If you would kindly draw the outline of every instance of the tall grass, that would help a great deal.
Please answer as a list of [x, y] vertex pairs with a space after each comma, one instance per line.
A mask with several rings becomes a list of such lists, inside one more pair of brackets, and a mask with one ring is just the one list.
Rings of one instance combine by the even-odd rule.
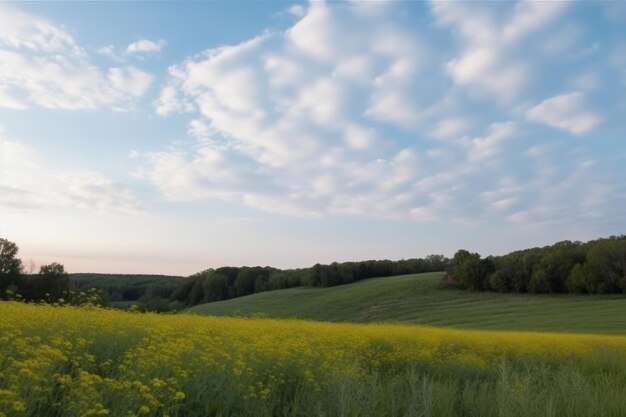
[[287, 320], [221, 318], [184, 315], [168, 316], [97, 309], [29, 305], [9, 302], [0, 303], [0, 416], [245, 416], [571, 416], [626, 416], [626, 336], [610, 336], [454, 330], [415, 326], [336, 324]]

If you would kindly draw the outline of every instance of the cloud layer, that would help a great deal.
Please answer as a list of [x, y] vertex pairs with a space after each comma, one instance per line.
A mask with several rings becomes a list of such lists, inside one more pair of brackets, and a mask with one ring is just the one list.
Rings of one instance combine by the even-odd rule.
[[[572, 86], [583, 77], [572, 64], [556, 83], [542, 68], [559, 66], [562, 62], [588, 59], [588, 47], [566, 3], [522, 2], [507, 5], [436, 2], [427, 9], [432, 25], [418, 25], [403, 18], [403, 5], [382, 3], [330, 4], [312, 1], [307, 10], [298, 9], [297, 21], [285, 31], [267, 33], [239, 44], [212, 49], [170, 68], [168, 81], [154, 107], [161, 117], [180, 111], [190, 115], [189, 132], [193, 140], [169, 150], [150, 153], [139, 175], [151, 182], [170, 200], [183, 201], [215, 198], [237, 201], [262, 210], [299, 215], [350, 214], [431, 221], [479, 222], [488, 218], [516, 222], [560, 221], [565, 210], [571, 220], [605, 215], [616, 198], [616, 178], [591, 155], [566, 144], [552, 129], [579, 136], [595, 133], [612, 117], [589, 106], [598, 93], [575, 91]], [[428, 40], [434, 38], [450, 48], [434, 48]], [[574, 187], [585, 199], [574, 198]], [[586, 79], [598, 80], [593, 71]], [[596, 83], [592, 89], [607, 88]]]
[[29, 15], [3, 3], [0, 7], [0, 107], [21, 110], [36, 106], [51, 109], [77, 110], [110, 107], [117, 109], [126, 108], [144, 94], [154, 79], [153, 75], [132, 66], [101, 68], [97, 66], [90, 60], [88, 55], [63, 28], [36, 16]]
[[[615, 217], [615, 210], [624, 202], [623, 155], [608, 157], [598, 147], [624, 129], [619, 110], [626, 109], [623, 59], [624, 43], [595, 39], [591, 28], [579, 16], [596, 5], [523, 1], [503, 4], [444, 2], [410, 4], [386, 2], [312, 3], [287, 9], [293, 21], [285, 30], [266, 31], [238, 44], [209, 49], [171, 66], [153, 107], [159, 117], [180, 113], [187, 118], [187, 140], [164, 149], [132, 154], [140, 166], [134, 173], [171, 201], [223, 200], [239, 202], [251, 208], [297, 216], [356, 215], [430, 222], [480, 223], [488, 219], [516, 223], [574, 223]], [[34, 108], [77, 110], [108, 108], [124, 110], [153, 98], [145, 97], [156, 76], [137, 67], [150, 54], [158, 55], [166, 44], [164, 40], [139, 39], [121, 47], [107, 46], [97, 51], [116, 61], [113, 67], [98, 65], [63, 26], [0, 4], [0, 107], [15, 110]], [[3, 206], [16, 209], [52, 204], [134, 212], [141, 206], [130, 189], [95, 172], [76, 171], [53, 176], [54, 167], [40, 168], [35, 154], [15, 141], [0, 139], [4, 168], [0, 183]]]
[[137, 213], [142, 210], [142, 205], [131, 189], [118, 182], [114, 181], [95, 171], [64, 169], [47, 160], [35, 151], [15, 140], [8, 139], [0, 128], [0, 211], [25, 212], [44, 208], [65, 207], [85, 209], [99, 213], [112, 212]]

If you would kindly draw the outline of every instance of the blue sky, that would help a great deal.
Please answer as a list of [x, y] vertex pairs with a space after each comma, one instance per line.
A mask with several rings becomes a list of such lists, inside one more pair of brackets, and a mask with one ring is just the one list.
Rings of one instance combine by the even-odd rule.
[[251, 2], [38, 2], [0, 3], [0, 235], [19, 244], [21, 258], [39, 265], [58, 260], [71, 272], [127, 272], [187, 274], [222, 265], [308, 266], [317, 262], [418, 257], [465, 248], [488, 255], [569, 239], [580, 240], [625, 233], [626, 175], [626, 3], [618, 2]]

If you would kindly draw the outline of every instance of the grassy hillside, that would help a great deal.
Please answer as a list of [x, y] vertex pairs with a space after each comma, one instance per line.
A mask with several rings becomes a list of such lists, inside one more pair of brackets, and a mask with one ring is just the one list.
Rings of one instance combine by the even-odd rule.
[[258, 314], [284, 318], [299, 318], [330, 321], [369, 322], [389, 321], [469, 328], [554, 331], [626, 334], [626, 296], [593, 296], [510, 294], [471, 292], [440, 287], [441, 272], [372, 279], [348, 285], [326, 288], [297, 288], [260, 293], [225, 301], [199, 305], [187, 310], [193, 313], [209, 315], [249, 315]]

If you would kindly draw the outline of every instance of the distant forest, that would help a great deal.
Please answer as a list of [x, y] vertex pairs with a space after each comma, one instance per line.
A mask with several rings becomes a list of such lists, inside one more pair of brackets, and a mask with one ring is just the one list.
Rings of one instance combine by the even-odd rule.
[[75, 273], [69, 275], [69, 280], [73, 288], [79, 291], [86, 291], [92, 288], [96, 288], [102, 291], [107, 301], [112, 302], [137, 301], [143, 297], [155, 297], [168, 298], [175, 289], [178, 288], [184, 277], [179, 276], [138, 274], [113, 274], [91, 273]]
[[265, 291], [302, 286], [325, 287], [346, 284], [373, 277], [382, 277], [418, 273], [443, 271], [451, 260], [442, 255], [430, 255], [425, 258], [421, 258], [395, 261], [387, 260], [372, 260], [357, 262], [332, 263], [328, 265], [318, 264], [308, 268], [282, 270], [270, 267], [224, 267], [206, 270], [191, 276], [183, 281], [181, 285], [172, 293], [170, 299], [180, 305], [191, 306], [202, 303], [218, 301]]
[[[452, 259], [439, 255], [398, 261], [382, 260], [320, 264], [307, 268], [281, 270], [273, 267], [224, 267], [202, 271], [186, 278], [166, 275], [70, 274], [65, 272], [63, 265], [56, 263], [41, 266], [39, 273], [27, 273], [17, 254], [17, 245], [5, 239], [0, 239], [0, 299], [22, 299], [26, 301], [55, 302], [62, 298], [64, 302], [81, 303], [89, 289], [96, 289], [100, 302], [121, 306], [135, 303], [143, 310], [166, 311], [182, 309], [197, 304], [218, 301], [265, 291], [302, 286], [328, 287], [350, 283], [369, 278], [431, 272], [446, 271], [448, 283], [467, 290], [509, 292], [599, 294], [626, 293], [626, 236], [622, 235], [585, 242], [562, 241], [550, 246], [520, 250], [501, 256], [482, 257], [465, 249], [458, 250]], [[95, 299], [93, 290], [89, 297]]]
[[453, 258], [450, 278], [462, 288], [473, 290], [486, 290], [502, 292], [559, 293], [599, 294], [626, 293], [626, 234], [587, 242], [562, 241], [550, 246], [515, 251], [506, 255], [483, 258], [477, 253], [471, 253], [466, 250], [458, 250]]

